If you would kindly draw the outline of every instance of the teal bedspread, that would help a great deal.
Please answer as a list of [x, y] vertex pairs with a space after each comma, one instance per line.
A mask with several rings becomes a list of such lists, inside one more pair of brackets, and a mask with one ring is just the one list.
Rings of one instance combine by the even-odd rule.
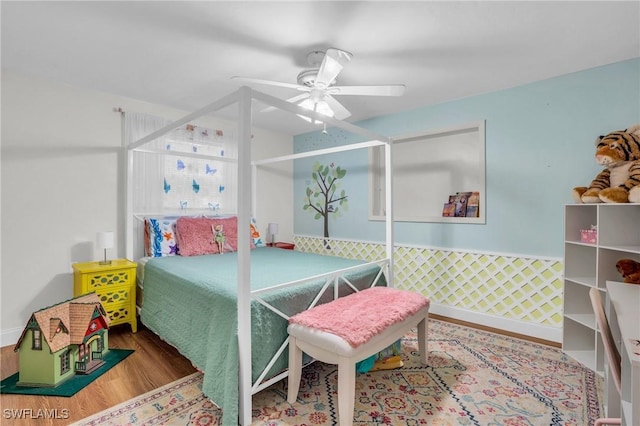
[[[147, 327], [174, 346], [198, 368], [204, 372], [203, 392], [223, 409], [223, 425], [237, 425], [238, 413], [238, 376], [239, 368], [237, 334], [237, 253], [187, 257], [175, 256], [150, 259], [144, 268], [144, 302], [141, 312], [141, 320]], [[259, 289], [364, 263], [360, 261], [275, 248], [261, 247], [251, 251], [251, 284], [253, 290]], [[287, 321], [256, 302], [252, 302], [252, 375], [254, 382], [287, 336]], [[305, 310], [323, 283], [324, 279], [316, 282], [264, 294], [262, 298], [289, 315]], [[369, 287], [380, 269], [376, 265], [348, 273], [347, 278], [358, 288]], [[272, 375], [287, 368], [287, 354], [285, 350], [279, 361], [272, 369]], [[341, 293], [347, 294], [351, 291], [342, 283]], [[332, 299], [332, 291], [328, 291], [323, 301]], [[387, 285], [382, 276], [377, 285]]]

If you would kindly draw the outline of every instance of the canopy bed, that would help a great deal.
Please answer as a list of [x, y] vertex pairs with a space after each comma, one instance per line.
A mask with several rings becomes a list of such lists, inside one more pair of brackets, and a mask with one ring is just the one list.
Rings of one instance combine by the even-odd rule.
[[[384, 285], [392, 286], [393, 251], [391, 189], [391, 140], [366, 129], [328, 117], [246, 87], [241, 87], [238, 91], [136, 140], [123, 139], [126, 158], [126, 258], [139, 261], [144, 290], [141, 317], [142, 323], [176, 348], [204, 373], [203, 392], [222, 408], [224, 425], [251, 424], [251, 395], [287, 376], [286, 348], [289, 340], [286, 330], [289, 317], [318, 304], [368, 287]], [[366, 262], [240, 243], [251, 240], [250, 227], [236, 224], [249, 224], [255, 216], [256, 200], [255, 188], [261, 166], [281, 162], [357, 149], [367, 149], [376, 146], [384, 146], [386, 162], [386, 253], [384, 258], [371, 262]], [[230, 214], [201, 218], [213, 232], [216, 221], [231, 220], [236, 226], [227, 237], [233, 237], [235, 246], [222, 254], [208, 254], [149, 257], [142, 244], [146, 219], [153, 216], [160, 217], [176, 212], [145, 211], [139, 204], [141, 179], [147, 178], [136, 171], [136, 154], [171, 155], [157, 142], [162, 136], [203, 116], [234, 105], [238, 108], [235, 156], [215, 159], [234, 163], [237, 168], [237, 184], [233, 195], [234, 211]], [[251, 106], [254, 101], [325, 123], [361, 136], [369, 141], [251, 162]], [[183, 211], [178, 214], [178, 226], [196, 213]], [[206, 154], [194, 152], [179, 155], [202, 156]]]

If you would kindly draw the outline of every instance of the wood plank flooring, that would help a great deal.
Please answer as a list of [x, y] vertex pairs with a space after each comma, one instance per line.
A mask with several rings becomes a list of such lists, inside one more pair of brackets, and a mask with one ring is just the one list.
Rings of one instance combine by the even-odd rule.
[[[18, 395], [4, 394], [0, 395], [0, 425], [66, 425], [169, 383], [196, 371], [189, 361], [177, 352], [178, 351], [140, 324], [137, 333], [132, 333], [128, 324], [112, 327], [109, 331], [109, 348], [133, 349], [136, 351], [75, 395], [69, 398], [61, 397]], [[1, 378], [5, 379], [18, 371], [18, 358], [12, 347], [2, 347], [0, 353]], [[36, 418], [38, 410], [47, 410], [50, 416], [60, 418], [48, 419]], [[16, 410], [23, 415], [23, 420], [14, 419]]]

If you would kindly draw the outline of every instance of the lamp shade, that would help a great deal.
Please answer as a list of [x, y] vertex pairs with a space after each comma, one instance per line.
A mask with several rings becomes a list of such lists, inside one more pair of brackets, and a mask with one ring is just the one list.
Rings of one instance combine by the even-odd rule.
[[269, 235], [274, 235], [278, 234], [278, 223], [269, 223], [268, 226], [268, 231]]
[[113, 248], [114, 242], [114, 233], [112, 232], [98, 232], [97, 235], [96, 240], [96, 244], [98, 249], [106, 249]]

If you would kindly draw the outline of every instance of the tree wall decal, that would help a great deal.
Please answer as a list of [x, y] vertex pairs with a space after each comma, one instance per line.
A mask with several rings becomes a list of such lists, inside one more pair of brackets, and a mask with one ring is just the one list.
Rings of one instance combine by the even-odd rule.
[[[329, 216], [337, 217], [341, 216], [341, 212], [348, 210], [348, 201], [344, 188], [338, 193], [341, 184], [340, 180], [346, 175], [346, 170], [335, 166], [333, 162], [328, 166], [315, 161], [312, 168], [312, 177], [313, 183], [306, 188], [306, 194], [305, 203], [303, 209], [314, 213], [314, 218], [317, 220], [322, 218], [324, 227], [324, 237], [329, 239]], [[328, 241], [325, 240], [325, 247], [328, 248]]]

